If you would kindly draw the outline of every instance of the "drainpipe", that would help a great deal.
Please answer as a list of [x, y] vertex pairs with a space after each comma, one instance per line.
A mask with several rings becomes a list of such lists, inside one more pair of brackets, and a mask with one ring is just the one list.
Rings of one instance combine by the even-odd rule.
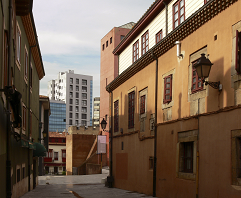
[[165, 5], [166, 13], [166, 37], [168, 33], [168, 5], [164, 0], [163, 3]]
[[157, 102], [158, 86], [158, 59], [156, 55], [155, 56], [152, 50], [152, 57], [155, 61], [156, 59], [156, 74], [155, 91], [155, 122], [154, 139], [154, 159], [153, 176], [153, 197], [156, 197], [156, 163], [157, 159], [156, 155], [157, 139]]
[[197, 150], [196, 165], [196, 198], [200, 197], [199, 196], [199, 192], [198, 194], [199, 190], [199, 118], [200, 110], [199, 112], [200, 108], [200, 97], [198, 100], [198, 129], [197, 144]]
[[[31, 76], [30, 72], [31, 68], [31, 50], [32, 48], [37, 46], [38, 45], [34, 45], [29, 47], [29, 55], [28, 72], [28, 109], [29, 107], [28, 112], [28, 140], [31, 141], [30, 132], [30, 116], [31, 118], [30, 113], [30, 103], [31, 105], [30, 100], [30, 80]], [[31, 170], [30, 159], [31, 161], [30, 156], [30, 149], [28, 149], [28, 191], [30, 191], [30, 180], [31, 182], [30, 177], [31, 173], [30, 168]], [[33, 181], [34, 183], [34, 179], [33, 177]]]
[[[8, 111], [7, 118], [7, 125], [6, 146], [7, 148], [6, 157], [6, 196], [7, 198], [11, 198], [12, 194], [11, 179], [11, 167], [10, 152], [11, 138], [10, 119], [10, 113], [9, 115], [10, 109], [10, 105], [8, 99], [7, 101], [7, 113]], [[12, 25], [11, 27], [12, 21], [12, 0], [9, 0], [9, 22], [8, 47], [8, 86], [12, 85], [11, 84], [10, 80], [11, 78], [11, 60], [12, 38]]]
[[111, 93], [111, 119], [109, 119], [110, 126], [109, 131], [111, 133], [109, 133], [111, 136], [111, 140], [110, 144], [111, 142], [110, 157], [110, 178], [112, 182], [110, 182], [110, 188], [114, 187], [113, 186], [113, 177], [112, 170], [113, 172], [112, 164], [113, 166], [112, 159], [113, 159], [112, 157], [113, 153], [112, 155], [113, 149], [113, 137], [112, 128], [113, 128], [112, 126], [113, 122], [112, 124], [113, 118], [112, 120], [113, 116], [113, 94], [111, 91], [110, 95]]

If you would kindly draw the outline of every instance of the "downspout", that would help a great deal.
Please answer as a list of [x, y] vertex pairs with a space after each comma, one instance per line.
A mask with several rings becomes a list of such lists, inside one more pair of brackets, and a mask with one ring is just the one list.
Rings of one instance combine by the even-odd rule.
[[109, 127], [110, 127], [109, 129], [111, 137], [111, 142], [110, 157], [110, 180], [111, 178], [112, 182], [110, 182], [110, 188], [114, 187], [113, 186], [113, 174], [112, 172], [113, 170], [112, 165], [113, 167], [112, 159], [113, 159], [112, 157], [113, 153], [112, 155], [113, 145], [113, 137], [112, 128], [113, 128], [112, 126], [113, 122], [112, 124], [113, 118], [112, 120], [113, 116], [113, 109], [112, 111], [113, 107], [113, 94], [112, 92], [110, 93], [111, 97], [111, 115], [110, 113], [111, 117], [109, 123], [111, 123]]
[[198, 100], [198, 129], [197, 144], [197, 150], [196, 165], [196, 198], [200, 197], [199, 196], [199, 120], [200, 122], [199, 118], [200, 110], [199, 112], [200, 108], [200, 97]]
[[[10, 132], [11, 134], [10, 123], [10, 114], [7, 114], [7, 131], [6, 138], [7, 140], [6, 144], [7, 150], [6, 155], [7, 153], [6, 160], [6, 196], [7, 198], [11, 198], [12, 194], [11, 179], [11, 169], [10, 150], [10, 145], [11, 137]], [[12, 85], [11, 84], [10, 80], [11, 78], [11, 58], [12, 36], [12, 0], [9, 0], [9, 27], [8, 42], [9, 40], [8, 47], [8, 86]], [[10, 105], [8, 99], [7, 102], [7, 112], [10, 112]]]
[[[30, 135], [30, 103], [31, 105], [30, 100], [30, 80], [31, 76], [30, 72], [31, 68], [31, 50], [32, 48], [37, 46], [38, 45], [34, 45], [29, 47], [29, 56], [28, 71], [28, 140], [31, 141], [30, 138], [31, 138]], [[28, 191], [30, 191], [30, 184], [31, 182], [30, 177], [31, 173], [30, 168], [30, 149], [28, 149]], [[33, 181], [34, 183], [34, 179], [33, 177]]]
[[154, 158], [153, 175], [153, 197], [156, 197], [156, 163], [157, 159], [156, 154], [157, 142], [157, 102], [158, 86], [158, 59], [156, 55], [155, 56], [152, 50], [152, 57], [155, 61], [156, 59], [156, 73], [155, 90], [155, 121], [154, 138]]
[[165, 5], [166, 13], [166, 35], [164, 36], [167, 36], [168, 32], [168, 5], [164, 0], [163, 3]]

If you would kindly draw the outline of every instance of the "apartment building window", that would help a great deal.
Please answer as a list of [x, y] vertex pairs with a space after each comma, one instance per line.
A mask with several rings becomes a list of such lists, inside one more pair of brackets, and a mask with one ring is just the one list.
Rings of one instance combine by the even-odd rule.
[[79, 115], [80, 114], [76, 113], [75, 118], [78, 119], [79, 119]]
[[54, 152], [54, 160], [58, 161], [58, 152]]
[[75, 120], [75, 125], [78, 126], [78, 120]]
[[156, 43], [157, 43], [161, 40], [163, 35], [162, 34], [162, 30], [160, 31], [156, 34]]
[[86, 100], [82, 100], [82, 106], [87, 106], [87, 101]]
[[72, 120], [69, 120], [69, 124], [71, 127], [72, 123]]
[[23, 130], [26, 130], [26, 108], [24, 105], [23, 108], [22, 115], [23, 113], [22, 118], [22, 126]]
[[120, 40], [124, 39], [125, 35], [121, 35], [120, 38]]
[[30, 109], [30, 112], [29, 123], [30, 121], [29, 125], [30, 129], [29, 130], [30, 137], [32, 137], [32, 111]]
[[145, 103], [146, 95], [142, 95], [140, 98], [140, 114], [144, 114], [145, 112]]
[[133, 62], [135, 62], [139, 57], [139, 40], [137, 40], [133, 45]]
[[79, 86], [76, 86], [76, 91], [79, 91]]
[[241, 50], [240, 52], [241, 48], [241, 31], [240, 33], [237, 29], [236, 32], [236, 45], [235, 60], [235, 69], [238, 74], [240, 74], [241, 72]]
[[70, 85], [70, 91], [73, 91], [73, 85]]
[[145, 31], [147, 32], [143, 34], [142, 37], [142, 55], [146, 53], [148, 51], [149, 47], [149, 31]]
[[87, 80], [82, 79], [82, 85], [87, 85]]
[[82, 120], [81, 122], [82, 126], [87, 126], [87, 121], [86, 120]]
[[168, 102], [172, 101], [172, 75], [168, 75], [170, 76], [166, 76], [164, 79], [164, 93], [163, 97], [164, 96], [163, 102], [164, 104], [166, 103], [170, 103]]
[[110, 39], [110, 45], [112, 42], [112, 36]]
[[134, 110], [135, 100], [134, 102], [135, 97], [135, 93], [133, 90], [132, 92], [128, 94], [129, 103], [128, 108], [128, 126], [129, 130], [130, 128], [134, 128]]
[[27, 77], [28, 73], [28, 53], [26, 48], [25, 50], [25, 61], [24, 74], [26, 80], [28, 79], [28, 75]]
[[82, 85], [82, 92], [87, 92], [87, 87], [83, 87]]
[[106, 41], [106, 47], [108, 47], [108, 41]]
[[72, 118], [72, 113], [69, 113], [69, 118]]
[[194, 66], [197, 61], [197, 60], [193, 62], [192, 65], [192, 93], [199, 92], [197, 91], [203, 90], [203, 84], [202, 79], [198, 77], [196, 70], [193, 66]]
[[87, 114], [82, 114], [82, 119], [87, 119]]
[[76, 105], [79, 105], [79, 99], [76, 99]]
[[25, 167], [22, 167], [22, 179], [26, 178], [25, 177]]
[[119, 130], [119, 101], [118, 100], [114, 102], [114, 132], [118, 132]]
[[70, 99], [70, 104], [73, 104], [73, 99]]
[[86, 107], [82, 107], [82, 112], [85, 113], [87, 112], [87, 108]]
[[66, 162], [66, 150], [62, 150], [62, 162]]
[[79, 84], [79, 80], [80, 79], [76, 78], [76, 84]]
[[79, 98], [79, 94], [80, 93], [76, 92], [76, 98]]
[[70, 83], [73, 84], [73, 78], [70, 78]]
[[173, 7], [173, 29], [174, 29], [185, 20], [185, 2], [184, 0], [180, 0], [176, 2]]
[[71, 112], [73, 107], [71, 106], [70, 106], [69, 109]]
[[204, 4], [205, 4], [210, 0], [204, 0]]
[[86, 93], [82, 93], [82, 99], [87, 99], [87, 94]]
[[17, 177], [16, 175], [17, 182], [20, 182], [21, 179], [20, 174], [20, 168], [17, 168], [17, 174], [16, 172]]
[[20, 65], [21, 51], [21, 32], [19, 27], [17, 23], [17, 29], [16, 38], [17, 36], [16, 41], [16, 54], [17, 52], [16, 57], [18, 62]]
[[102, 46], [102, 51], [104, 51], [104, 43]]
[[79, 107], [77, 105], [75, 108], [76, 113], [77, 112], [79, 112]]

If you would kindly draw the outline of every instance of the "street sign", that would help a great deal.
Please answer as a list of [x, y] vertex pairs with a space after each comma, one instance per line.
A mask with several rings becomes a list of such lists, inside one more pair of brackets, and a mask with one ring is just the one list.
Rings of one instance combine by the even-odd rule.
[[106, 153], [106, 135], [98, 135], [97, 138], [97, 154], [104, 153]]

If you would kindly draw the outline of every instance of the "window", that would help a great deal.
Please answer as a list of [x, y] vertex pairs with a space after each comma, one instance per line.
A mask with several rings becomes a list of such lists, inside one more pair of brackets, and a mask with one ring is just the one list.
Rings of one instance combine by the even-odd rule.
[[76, 79], [76, 84], [79, 84], [79, 79]]
[[69, 120], [69, 125], [72, 125], [72, 120]]
[[150, 156], [152, 157], [149, 157], [149, 170], [153, 170], [154, 164], [154, 157]]
[[87, 108], [86, 107], [82, 107], [82, 112], [85, 113], [87, 112]]
[[132, 92], [128, 94], [129, 103], [128, 108], [128, 126], [129, 130], [130, 128], [134, 128], [134, 107], [135, 103], [134, 101], [135, 97], [135, 93], [133, 90]]
[[77, 112], [79, 112], [79, 107], [77, 105], [75, 108], [76, 113]]
[[87, 119], [87, 114], [82, 114], [82, 119]]
[[110, 39], [110, 45], [112, 42], [112, 36]]
[[28, 77], [27, 78], [28, 72], [28, 53], [26, 49], [25, 50], [25, 61], [24, 74], [26, 81]]
[[70, 78], [70, 83], [73, 84], [73, 78]]
[[156, 43], [158, 43], [162, 38], [162, 30], [160, 31], [156, 34]]
[[69, 117], [72, 118], [72, 113], [69, 113]]
[[23, 112], [22, 110], [23, 115], [22, 124], [23, 130], [26, 130], [26, 108], [27, 107], [23, 106]]
[[82, 106], [87, 106], [87, 101], [86, 100], [82, 100]]
[[144, 95], [142, 95], [140, 99], [140, 114], [144, 114], [145, 112], [145, 100], [146, 96]]
[[7, 86], [8, 84], [8, 37], [7, 32], [5, 32], [4, 47], [4, 86]]
[[149, 32], [147, 31], [146, 33], [142, 35], [142, 55], [146, 53], [148, 51], [149, 47]]
[[70, 85], [70, 91], [73, 91], [73, 85]]
[[106, 47], [108, 47], [108, 41], [106, 41]]
[[80, 93], [76, 92], [76, 98], [79, 98], [79, 94]]
[[87, 94], [86, 93], [82, 93], [82, 99], [87, 99]]
[[235, 69], [239, 75], [241, 72], [241, 53], [240, 55], [241, 51], [241, 31], [240, 33], [237, 29], [236, 32], [236, 46], [235, 61]]
[[66, 150], [62, 150], [62, 161], [65, 162], [66, 160]]
[[202, 79], [198, 77], [196, 70], [193, 66], [194, 66], [194, 65], [197, 61], [197, 60], [193, 62], [192, 63], [192, 93], [199, 92], [197, 91], [203, 90], [203, 84]]
[[102, 52], [104, 49], [104, 43], [102, 46]]
[[26, 178], [25, 177], [25, 167], [22, 167], [22, 179]]
[[20, 168], [18, 168], [17, 171], [17, 182], [20, 182], [21, 178], [20, 177]]
[[30, 118], [29, 123], [30, 121], [30, 126], [28, 127], [30, 127], [29, 131], [30, 135], [31, 138], [32, 136], [32, 111], [30, 109], [30, 115], [29, 120]]
[[185, 20], [185, 2], [184, 0], [180, 0], [176, 2], [173, 7], [173, 29], [174, 29]]
[[76, 99], [76, 105], [79, 105], [79, 99]]
[[83, 87], [82, 85], [82, 92], [87, 92], [87, 87]]
[[169, 103], [172, 99], [172, 75], [170, 75], [164, 78], [164, 96], [163, 103], [166, 104], [164, 103]]
[[87, 126], [87, 121], [86, 120], [82, 120], [81, 122], [82, 126]]
[[78, 120], [75, 120], [75, 125], [78, 126]]
[[76, 86], [76, 91], [79, 91], [79, 86]]
[[114, 102], [114, 132], [118, 132], [119, 130], [119, 111], [118, 113], [119, 109], [119, 101], [118, 100]]
[[73, 98], [73, 92], [70, 92], [70, 98]]
[[133, 46], [133, 62], [135, 62], [139, 57], [139, 41], [140, 40], [136, 41], [135, 45], [134, 43]]
[[72, 106], [70, 106], [69, 110], [72, 111]]
[[180, 171], [183, 172], [188, 173], [192, 173], [193, 171], [193, 142], [183, 142], [182, 144], [181, 142], [180, 157], [180, 161], [181, 167]]
[[124, 39], [125, 35], [121, 35], [120, 38], [120, 40]]
[[82, 79], [82, 85], [87, 85], [87, 80]]
[[58, 152], [54, 152], [54, 160], [58, 160]]
[[75, 118], [78, 119], [79, 119], [79, 115], [80, 114], [76, 113]]
[[205, 4], [210, 0], [204, 0], [204, 4]]
[[73, 104], [73, 99], [70, 99], [70, 104]]
[[17, 23], [16, 41], [16, 54], [17, 52], [16, 57], [18, 62], [20, 65], [21, 51], [21, 32], [19, 27]]

